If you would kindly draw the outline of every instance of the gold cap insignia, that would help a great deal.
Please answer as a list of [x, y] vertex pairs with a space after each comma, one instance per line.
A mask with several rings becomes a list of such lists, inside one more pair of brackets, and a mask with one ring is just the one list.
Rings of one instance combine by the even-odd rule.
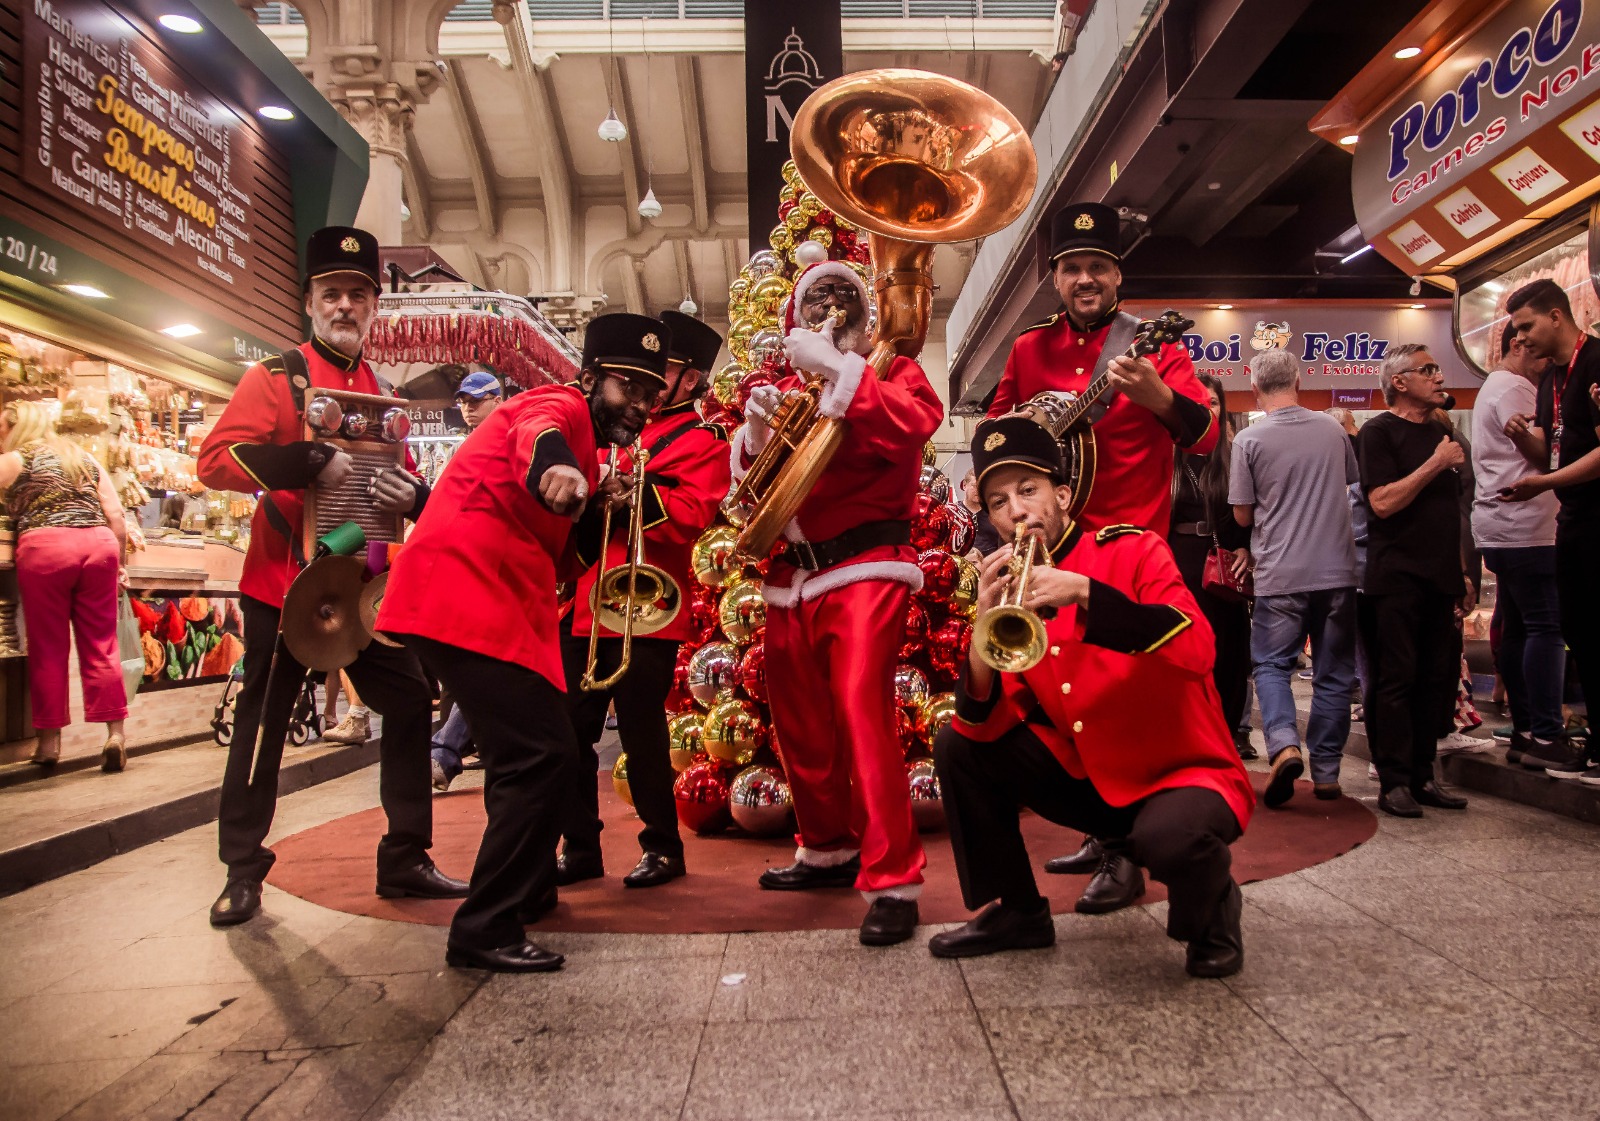
[[1082, 213], [1074, 220], [1074, 227], [1079, 230], [1084, 231], [1093, 229], [1095, 224], [1092, 216], [1088, 213]]
[[661, 345], [659, 340], [655, 334], [650, 333], [643, 336], [641, 340], [641, 346], [646, 350], [654, 353], [659, 351]]
[[347, 253], [357, 253], [360, 249], [360, 242], [353, 236], [346, 236], [340, 243], [341, 250]]
[[984, 450], [991, 453], [1006, 443], [1006, 436], [1002, 433], [997, 432], [990, 435], [984, 442]]

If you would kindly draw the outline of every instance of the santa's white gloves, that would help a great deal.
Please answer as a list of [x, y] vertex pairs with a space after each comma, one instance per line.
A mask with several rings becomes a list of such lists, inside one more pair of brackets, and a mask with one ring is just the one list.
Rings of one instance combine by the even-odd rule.
[[841, 353], [834, 343], [834, 321], [830, 316], [815, 331], [797, 327], [789, 331], [783, 343], [790, 364], [794, 369], [822, 377], [830, 384], [836, 383], [845, 373], [850, 356]]
[[770, 425], [777, 415], [778, 408], [786, 394], [775, 385], [768, 384], [755, 387], [748, 398], [744, 412], [746, 422], [745, 443], [747, 450], [753, 455], [759, 454], [769, 440], [771, 433]]

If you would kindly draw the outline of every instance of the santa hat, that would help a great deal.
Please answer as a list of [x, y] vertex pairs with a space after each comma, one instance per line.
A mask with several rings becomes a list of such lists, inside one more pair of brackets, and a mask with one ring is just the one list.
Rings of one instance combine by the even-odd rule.
[[785, 335], [799, 325], [797, 310], [807, 289], [816, 281], [827, 278], [846, 279], [855, 286], [864, 309], [870, 310], [870, 296], [865, 282], [857, 271], [847, 262], [836, 260], [825, 260], [806, 267], [795, 280], [792, 292], [785, 302], [782, 318]]

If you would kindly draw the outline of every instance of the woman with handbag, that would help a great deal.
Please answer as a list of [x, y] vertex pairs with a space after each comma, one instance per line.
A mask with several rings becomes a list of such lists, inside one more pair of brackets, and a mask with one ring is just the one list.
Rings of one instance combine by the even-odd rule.
[[118, 605], [126, 545], [123, 512], [108, 475], [88, 452], [56, 433], [48, 408], [40, 402], [16, 401], [0, 411], [0, 481], [17, 534], [15, 563], [29, 642], [29, 680], [33, 722], [38, 732], [38, 745], [30, 762], [50, 768], [60, 759], [61, 731], [70, 721], [68, 706], [69, 625], [76, 635], [86, 721], [106, 723], [108, 736], [102, 751], [102, 770], [119, 773], [127, 764], [124, 724], [128, 709], [117, 639]]
[[1202, 457], [1179, 452], [1173, 478], [1172, 509], [1168, 540], [1182, 576], [1215, 633], [1216, 649], [1213, 676], [1229, 729], [1234, 729], [1240, 758], [1252, 759], [1258, 756], [1247, 735], [1238, 732], [1245, 715], [1250, 680], [1249, 551], [1250, 532], [1236, 524], [1227, 500], [1233, 428], [1226, 412], [1221, 381], [1209, 374], [1197, 374], [1221, 420], [1221, 437], [1212, 451]]

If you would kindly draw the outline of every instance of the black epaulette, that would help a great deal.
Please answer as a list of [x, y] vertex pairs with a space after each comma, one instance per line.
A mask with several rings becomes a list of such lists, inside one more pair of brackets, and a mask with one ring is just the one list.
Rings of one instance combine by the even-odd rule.
[[707, 430], [713, 434], [715, 438], [726, 443], [730, 440], [730, 436], [726, 428], [719, 424], [709, 421], [701, 421], [695, 427]]
[[1146, 531], [1141, 527], [1136, 525], [1123, 523], [1107, 526], [1096, 532], [1095, 537], [1096, 542], [1102, 544], [1110, 540], [1123, 536], [1140, 534]]
[[1019, 332], [1019, 336], [1037, 330], [1053, 326], [1062, 319], [1064, 312], [1058, 311], [1047, 318], [1041, 321], [1025, 327]]

